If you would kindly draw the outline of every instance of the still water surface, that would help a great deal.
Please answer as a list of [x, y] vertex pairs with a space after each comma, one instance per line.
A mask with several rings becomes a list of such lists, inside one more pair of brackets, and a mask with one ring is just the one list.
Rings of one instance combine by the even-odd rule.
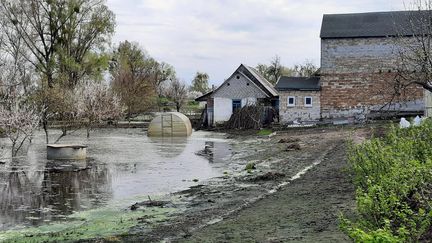
[[[0, 231], [18, 226], [39, 225], [48, 222], [62, 220], [74, 212], [100, 207], [117, 201], [140, 196], [169, 193], [181, 190], [195, 184], [194, 179], [203, 180], [221, 175], [228, 164], [231, 154], [231, 145], [221, 134], [206, 132], [194, 132], [190, 138], [148, 138], [142, 129], [102, 129], [92, 133], [89, 139], [85, 138], [84, 131], [64, 138], [63, 143], [82, 143], [88, 145], [87, 154], [89, 158], [85, 161], [47, 161], [46, 156], [46, 147], [43, 134], [38, 134], [29, 148], [28, 156], [0, 164]], [[210, 151], [208, 158], [195, 154], [206, 147]]]

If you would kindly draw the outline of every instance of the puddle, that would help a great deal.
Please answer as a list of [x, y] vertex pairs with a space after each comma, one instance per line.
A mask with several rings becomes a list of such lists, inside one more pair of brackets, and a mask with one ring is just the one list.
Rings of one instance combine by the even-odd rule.
[[[19, 158], [0, 165], [0, 231], [25, 226], [35, 226], [54, 221], [65, 220], [72, 213], [100, 207], [116, 202], [148, 195], [163, 194], [174, 192], [184, 189], [210, 178], [220, 176], [227, 167], [232, 155], [230, 143], [221, 134], [206, 132], [194, 132], [190, 138], [148, 138], [141, 129], [102, 129], [92, 133], [90, 139], [86, 139], [84, 132], [65, 137], [63, 143], [83, 143], [88, 146], [87, 154], [89, 158], [84, 161], [46, 161], [46, 147], [43, 134], [39, 134], [35, 137], [29, 151], [27, 158]], [[205, 156], [199, 153], [205, 151]]]

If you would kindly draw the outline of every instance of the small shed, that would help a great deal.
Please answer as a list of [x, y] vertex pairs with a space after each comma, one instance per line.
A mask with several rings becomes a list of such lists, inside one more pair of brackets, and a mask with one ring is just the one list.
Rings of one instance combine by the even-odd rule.
[[168, 112], [166, 113], [161, 113], [154, 118], [151, 122], [148, 129], [148, 136], [153, 137], [186, 137], [191, 135], [192, 131], [192, 126], [190, 121], [188, 117], [181, 113], [177, 112]]

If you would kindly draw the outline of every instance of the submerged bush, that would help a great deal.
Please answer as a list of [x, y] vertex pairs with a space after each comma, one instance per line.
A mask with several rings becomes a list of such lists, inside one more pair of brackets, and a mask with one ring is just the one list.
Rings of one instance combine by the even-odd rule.
[[342, 219], [341, 227], [356, 241], [361, 242], [415, 242], [429, 237], [432, 232], [431, 222], [432, 217], [432, 123], [429, 119], [420, 126], [403, 129], [392, 127], [384, 138], [380, 139], [375, 138], [362, 144], [351, 146], [349, 153], [349, 160], [352, 166], [353, 178], [356, 189], [357, 215], [356, 220], [350, 221], [346, 219]]

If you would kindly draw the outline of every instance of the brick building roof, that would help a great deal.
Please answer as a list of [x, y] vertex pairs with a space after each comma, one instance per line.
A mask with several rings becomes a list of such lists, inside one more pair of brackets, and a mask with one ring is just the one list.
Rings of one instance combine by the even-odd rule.
[[411, 36], [422, 33], [420, 26], [424, 26], [424, 23], [430, 19], [432, 13], [429, 11], [391, 11], [389, 12], [354, 13], [350, 14], [325, 14], [323, 17], [320, 36], [322, 39], [331, 38], [355, 38], [378, 37], [405, 36]]
[[276, 90], [281, 91], [297, 90], [304, 91], [319, 91], [320, 89], [320, 82], [319, 84], [320, 78], [318, 77], [294, 77], [282, 76], [278, 81], [275, 86]]

